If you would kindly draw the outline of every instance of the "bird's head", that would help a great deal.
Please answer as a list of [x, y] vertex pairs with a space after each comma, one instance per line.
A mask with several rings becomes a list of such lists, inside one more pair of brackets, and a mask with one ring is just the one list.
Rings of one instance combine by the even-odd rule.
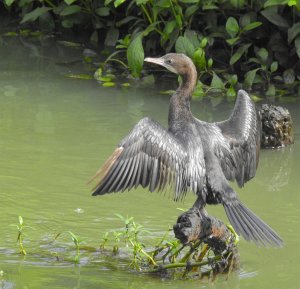
[[176, 74], [183, 76], [193, 73], [197, 74], [195, 67], [191, 59], [185, 55], [183, 54], [173, 53], [169, 53], [159, 58], [152, 58], [148, 57], [144, 59], [144, 61], [160, 65], [164, 67], [170, 71]]

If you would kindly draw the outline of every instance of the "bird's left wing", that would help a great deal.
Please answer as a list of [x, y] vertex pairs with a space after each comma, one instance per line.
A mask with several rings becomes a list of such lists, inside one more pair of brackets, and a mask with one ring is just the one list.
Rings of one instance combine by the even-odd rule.
[[186, 172], [185, 167], [187, 158], [187, 154], [182, 144], [167, 130], [158, 123], [148, 118], [143, 118], [122, 141], [100, 170], [97, 172], [93, 178], [99, 180], [93, 192], [93, 195], [102, 195], [108, 193], [121, 191], [142, 185], [142, 187], [148, 187], [151, 192], [156, 190], [161, 191], [168, 185], [174, 185], [175, 196], [175, 200], [182, 198], [185, 194], [187, 190]]

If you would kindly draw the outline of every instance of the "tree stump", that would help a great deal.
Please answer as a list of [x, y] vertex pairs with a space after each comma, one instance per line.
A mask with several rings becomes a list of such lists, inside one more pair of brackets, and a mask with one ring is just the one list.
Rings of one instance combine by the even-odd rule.
[[264, 148], [277, 148], [284, 147], [287, 145], [292, 144], [294, 140], [293, 133], [293, 125], [291, 116], [288, 110], [280, 106], [276, 106], [267, 104], [263, 104], [260, 110], [260, 114], [262, 126], [262, 130], [261, 147]]
[[178, 217], [177, 222], [173, 227], [173, 230], [177, 239], [179, 239], [182, 244], [186, 244], [197, 241], [200, 241], [208, 245], [210, 249], [214, 252], [215, 256], [221, 256], [226, 262], [218, 263], [218, 267], [214, 268], [215, 273], [220, 273], [227, 272], [230, 270], [234, 270], [239, 268], [239, 253], [236, 244], [238, 240], [235, 238], [238, 238], [234, 231], [232, 230], [221, 221], [214, 217], [208, 216], [205, 211], [200, 211], [196, 208], [192, 208]]

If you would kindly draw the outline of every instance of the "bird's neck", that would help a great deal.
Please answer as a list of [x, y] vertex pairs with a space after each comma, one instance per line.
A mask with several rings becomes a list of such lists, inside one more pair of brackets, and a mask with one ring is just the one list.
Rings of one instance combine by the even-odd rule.
[[182, 82], [176, 91], [172, 96], [170, 100], [168, 122], [169, 120], [169, 126], [172, 130], [172, 126], [176, 126], [180, 123], [186, 122], [190, 121], [193, 117], [190, 109], [190, 103], [197, 78], [197, 74], [196, 70], [182, 76]]
[[191, 100], [192, 94], [196, 84], [197, 80], [197, 72], [194, 66], [192, 66], [187, 73], [181, 76], [182, 80], [182, 81], [176, 92], [180, 97], [187, 98], [190, 100]]

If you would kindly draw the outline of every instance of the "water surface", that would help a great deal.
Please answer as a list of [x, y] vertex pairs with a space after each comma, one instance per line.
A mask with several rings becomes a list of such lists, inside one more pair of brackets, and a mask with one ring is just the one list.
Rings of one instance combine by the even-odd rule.
[[[107, 195], [102, 197], [91, 197], [91, 187], [86, 184], [89, 179], [111, 153], [119, 141], [141, 117], [149, 116], [166, 125], [167, 121], [168, 97], [160, 94], [154, 87], [109, 88], [104, 89], [93, 80], [79, 80], [66, 78], [63, 74], [83, 72], [85, 67], [81, 62], [73, 66], [60, 66], [57, 62], [81, 59], [81, 50], [67, 49], [51, 41], [43, 42], [3, 38], [0, 43], [0, 160], [0, 269], [5, 273], [0, 284], [3, 288], [158, 288], [211, 288], [262, 288], [267, 289], [282, 288], [299, 288], [298, 272], [300, 255], [299, 245], [300, 235], [300, 206], [299, 181], [300, 147], [298, 143], [300, 118], [299, 103], [286, 105], [290, 110], [294, 121], [296, 144], [281, 150], [265, 150], [261, 152], [261, 158], [257, 176], [242, 189], [237, 189], [242, 200], [281, 235], [285, 243], [283, 249], [259, 248], [241, 239], [239, 247], [243, 271], [231, 275], [227, 281], [221, 278], [214, 284], [198, 281], [168, 280], [130, 272], [123, 262], [108, 263], [103, 256], [83, 254], [80, 266], [66, 260], [56, 261], [56, 256], [72, 256], [72, 243], [67, 231], [71, 231], [79, 235], [86, 245], [98, 247], [104, 231], [122, 227], [122, 223], [113, 213], [132, 216], [152, 234], [144, 235], [144, 241], [149, 243], [164, 233], [168, 226], [173, 224], [180, 213], [176, 207], [189, 208], [196, 197], [189, 195], [183, 204], [174, 203], [171, 198], [147, 192], [139, 188], [128, 193]], [[203, 120], [216, 121], [228, 116], [234, 104], [216, 99], [193, 102], [193, 113]], [[17, 230], [9, 224], [17, 224], [19, 214], [31, 228], [26, 229], [25, 246], [28, 253], [26, 257], [19, 256], [16, 244]], [[209, 207], [209, 213], [227, 221], [222, 207]], [[63, 233], [55, 242], [54, 239], [58, 233]]]

